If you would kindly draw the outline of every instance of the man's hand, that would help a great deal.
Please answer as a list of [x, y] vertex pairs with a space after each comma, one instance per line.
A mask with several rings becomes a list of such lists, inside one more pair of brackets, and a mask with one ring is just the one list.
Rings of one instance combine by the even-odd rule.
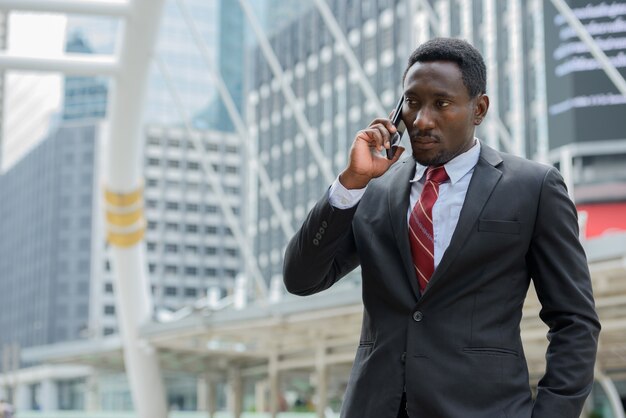
[[365, 129], [358, 132], [353, 142], [350, 153], [348, 165], [340, 175], [339, 180], [342, 185], [348, 189], [357, 189], [364, 188], [369, 182], [372, 179], [380, 176], [386, 172], [392, 164], [398, 160], [404, 151], [404, 147], [398, 147], [392, 160], [387, 159], [382, 152], [390, 147], [390, 142], [392, 135], [396, 133], [397, 129], [389, 119], [377, 118]]

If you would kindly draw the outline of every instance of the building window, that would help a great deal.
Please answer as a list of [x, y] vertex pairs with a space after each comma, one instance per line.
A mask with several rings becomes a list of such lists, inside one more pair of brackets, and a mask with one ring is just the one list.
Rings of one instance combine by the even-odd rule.
[[208, 213], [217, 213], [218, 207], [214, 205], [207, 205], [205, 210], [207, 214]]
[[156, 251], [157, 245], [156, 243], [152, 242], [147, 242], [147, 247], [148, 251], [152, 251], [150, 252]]
[[170, 296], [176, 296], [177, 294], [177, 288], [172, 286], [166, 286], [164, 290], [165, 290], [165, 295]]
[[197, 289], [193, 288], [185, 288], [185, 289], [184, 293], [186, 297], [196, 297], [197, 295]]
[[190, 233], [197, 233], [198, 231], [198, 226], [194, 224], [187, 224], [185, 230]]
[[217, 248], [215, 247], [205, 247], [205, 254], [208, 255], [215, 255], [217, 252]]
[[226, 276], [231, 277], [235, 277], [237, 273], [237, 271], [232, 269], [226, 269], [224, 272]]
[[199, 170], [199, 164], [200, 163], [191, 161], [187, 163], [187, 166], [189, 170], [193, 170], [194, 171]]
[[185, 268], [185, 274], [189, 276], [197, 276], [197, 274], [198, 272], [196, 267], [188, 266], [186, 267]]
[[214, 277], [217, 275], [217, 272], [215, 268], [205, 268], [205, 276]]
[[186, 206], [187, 211], [192, 212], [198, 212], [199, 210], [199, 205], [194, 203], [188, 203]]
[[175, 274], [179, 271], [178, 270], [177, 266], [173, 265], [166, 265], [165, 268], [165, 272], [168, 273]]
[[167, 224], [166, 222], [166, 230], [169, 231], [178, 231], [179, 229], [179, 225], [175, 223], [172, 223], [168, 222]]
[[198, 247], [194, 245], [186, 245], [185, 248], [185, 252], [188, 253], [193, 254], [197, 254], [198, 252]]
[[160, 164], [160, 160], [156, 158], [149, 158], [148, 161], [148, 165], [151, 166], [159, 166]]
[[210, 226], [206, 226], [205, 231], [208, 234], [217, 234], [217, 228], [218, 227], [209, 225]]
[[148, 230], [156, 230], [158, 225], [157, 222], [153, 221], [148, 221]]
[[180, 162], [177, 160], [168, 160], [167, 162], [167, 166], [171, 168], [178, 168], [180, 166]]
[[115, 315], [115, 306], [111, 305], [105, 305], [104, 308], [104, 314], [110, 316]]
[[236, 249], [231, 248], [227, 248], [225, 251], [227, 255], [234, 257], [236, 257], [238, 254], [238, 250]]
[[153, 263], [149, 263], [148, 268], [149, 266], [149, 271], [150, 273], [154, 273], [156, 270], [156, 265]]
[[166, 208], [170, 210], [177, 210], [179, 209], [179, 205], [178, 202], [175, 202], [169, 201], [167, 202], [166, 203]]
[[107, 336], [108, 335], [114, 334], [115, 331], [114, 328], [109, 327], [105, 327], [103, 330], [103, 335]]
[[178, 251], [178, 246], [175, 244], [166, 244], [165, 247], [165, 252], [172, 253], [177, 253]]
[[113, 284], [109, 282], [107, 282], [106, 284], [105, 282], [104, 289], [105, 293], [113, 293]]

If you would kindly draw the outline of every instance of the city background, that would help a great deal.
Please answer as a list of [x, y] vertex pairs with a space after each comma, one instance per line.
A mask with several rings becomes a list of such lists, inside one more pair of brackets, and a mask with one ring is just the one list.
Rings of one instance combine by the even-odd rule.
[[[376, 117], [388, 115], [402, 91], [400, 81], [409, 55], [418, 44], [438, 35], [470, 40], [485, 56], [491, 107], [476, 135], [491, 147], [558, 167], [576, 204], [602, 325], [596, 380], [583, 417], [623, 418], [626, 401], [626, 20], [625, 0], [127, 0], [0, 0], [0, 380], [0, 396], [16, 407], [18, 417], [159, 417], [162, 410], [179, 417], [337, 417], [358, 342], [362, 313], [359, 271], [353, 272], [326, 293], [303, 299], [286, 294], [282, 282], [282, 261], [285, 245], [316, 201], [344, 167], [354, 134]], [[547, 329], [537, 318], [540, 306], [531, 287], [522, 322], [522, 335], [533, 386], [543, 372]]]

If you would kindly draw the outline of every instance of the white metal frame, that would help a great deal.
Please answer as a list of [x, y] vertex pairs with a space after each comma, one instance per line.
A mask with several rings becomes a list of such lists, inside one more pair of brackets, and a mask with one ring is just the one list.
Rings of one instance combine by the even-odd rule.
[[[68, 55], [52, 58], [28, 57], [5, 54], [0, 55], [0, 68], [71, 74], [112, 76], [114, 81], [109, 103], [110, 127], [104, 177], [106, 190], [114, 194], [122, 195], [140, 190], [142, 186], [142, 149], [141, 114], [152, 48], [155, 44], [164, 0], [135, 0], [131, 2], [103, 1], [90, 2], [74, 0], [0, 0], [0, 10], [14, 10], [68, 14], [76, 13], [94, 15], [102, 15], [126, 18], [119, 57], [103, 57]], [[150, 343], [139, 336], [139, 327], [152, 319], [152, 302], [147, 274], [143, 241], [139, 241], [130, 247], [113, 247], [112, 255], [115, 263], [116, 299], [120, 332], [124, 345], [124, 357], [134, 405], [140, 418], [167, 418], [166, 397], [156, 350]]]
[[330, 163], [323, 153], [317, 138], [313, 135], [313, 131], [292, 88], [287, 80], [285, 79], [283, 69], [257, 19], [252, 8], [247, 0], [239, 0], [239, 3], [256, 37], [260, 47], [273, 73], [275, 78], [279, 83], [284, 96], [293, 111], [294, 118], [306, 140], [308, 146], [314, 160], [318, 166], [325, 180], [329, 185], [333, 182], [336, 176], [333, 174]]

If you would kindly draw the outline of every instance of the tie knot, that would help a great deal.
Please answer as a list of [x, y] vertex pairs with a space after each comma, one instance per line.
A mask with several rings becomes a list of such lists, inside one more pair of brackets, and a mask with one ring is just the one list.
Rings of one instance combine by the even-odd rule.
[[444, 166], [439, 166], [435, 167], [429, 166], [426, 172], [426, 181], [432, 181], [438, 184], [442, 183], [449, 179], [449, 177], [446, 171]]

